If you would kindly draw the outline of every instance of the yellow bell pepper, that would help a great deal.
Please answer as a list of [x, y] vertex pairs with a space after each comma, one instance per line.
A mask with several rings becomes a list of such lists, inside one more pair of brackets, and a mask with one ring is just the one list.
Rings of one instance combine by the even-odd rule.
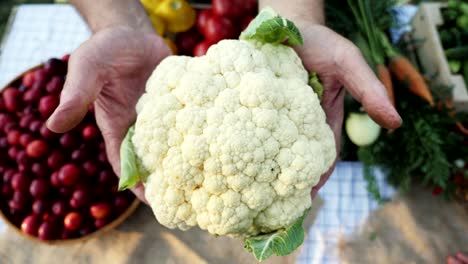
[[154, 14], [150, 14], [149, 17], [150, 20], [157, 33], [161, 36], [163, 36], [166, 30], [166, 23], [163, 19], [159, 17]]
[[164, 0], [156, 7], [155, 14], [162, 18], [166, 21], [167, 30], [174, 33], [186, 31], [194, 25], [196, 21], [196, 12], [187, 1], [183, 0]]
[[175, 55], [179, 52], [178, 51], [177, 46], [175, 44], [172, 40], [166, 37], [162, 39], [164, 39], [164, 40], [171, 50], [174, 56]]
[[141, 2], [144, 7], [149, 14], [154, 13], [159, 4], [163, 1], [161, 0], [141, 0]]

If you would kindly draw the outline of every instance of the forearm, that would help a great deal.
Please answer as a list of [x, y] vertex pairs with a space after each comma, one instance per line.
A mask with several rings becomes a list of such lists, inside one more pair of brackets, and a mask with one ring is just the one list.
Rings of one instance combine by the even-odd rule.
[[323, 0], [291, 0], [287, 1], [283, 0], [259, 0], [260, 8], [266, 6], [270, 6], [283, 16], [295, 22], [297, 21], [308, 20], [312, 22], [323, 24], [325, 19], [324, 20], [324, 15]]
[[71, 2], [81, 14], [88, 24], [94, 33], [105, 28], [120, 26], [130, 27], [130, 28], [148, 32], [154, 32], [151, 24], [143, 7], [138, 0], [71, 0]]

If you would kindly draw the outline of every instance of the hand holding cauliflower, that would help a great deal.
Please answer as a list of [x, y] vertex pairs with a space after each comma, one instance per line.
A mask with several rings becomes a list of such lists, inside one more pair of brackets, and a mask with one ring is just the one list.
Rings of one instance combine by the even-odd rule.
[[[134, 148], [139, 174], [144, 174], [145, 196], [160, 223], [170, 228], [188, 229], [196, 225], [215, 235], [225, 235], [247, 239], [259, 235], [273, 233], [291, 226], [304, 216], [311, 204], [310, 189], [319, 182], [321, 176], [331, 167], [336, 156], [335, 140], [317, 96], [308, 84], [309, 75], [295, 51], [290, 47], [277, 43], [262, 42], [256, 35], [262, 26], [269, 29], [273, 26], [289, 30], [281, 40], [288, 34], [298, 34], [287, 20], [278, 16], [270, 9], [262, 12], [252, 24], [257, 29], [253, 35], [243, 34], [250, 40], [223, 40], [209, 49], [206, 56], [200, 57], [171, 56], [162, 61], [147, 82], [146, 91], [137, 104], [137, 121], [127, 143]], [[122, 178], [125, 183], [125, 164]], [[266, 20], [273, 24], [265, 26]]]

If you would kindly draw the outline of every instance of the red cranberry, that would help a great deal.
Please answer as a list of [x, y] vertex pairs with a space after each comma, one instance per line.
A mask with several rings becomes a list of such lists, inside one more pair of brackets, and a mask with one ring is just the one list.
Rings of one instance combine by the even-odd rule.
[[47, 143], [43, 140], [35, 140], [33, 141], [27, 145], [26, 150], [27, 155], [30, 157], [35, 158], [39, 158], [45, 156], [49, 152], [49, 148]]
[[35, 133], [39, 132], [42, 125], [42, 121], [38, 120], [33, 120], [35, 121], [32, 121], [29, 127], [29, 130], [34, 133]]
[[46, 213], [49, 209], [49, 203], [44, 200], [35, 200], [32, 205], [32, 209], [33, 213], [38, 214], [42, 214]]
[[88, 235], [94, 231], [94, 228], [92, 227], [87, 226], [89, 227], [85, 227], [81, 229], [80, 229], [79, 233], [81, 237]]
[[55, 95], [48, 95], [46, 96], [41, 98], [38, 105], [38, 109], [42, 116], [46, 118], [50, 116], [55, 110], [59, 104], [59, 98]]
[[14, 174], [11, 180], [11, 186], [15, 191], [22, 192], [27, 192], [29, 188], [31, 181], [30, 177], [25, 173], [23, 172], [18, 172]]
[[60, 185], [60, 181], [58, 177], [58, 172], [53, 172], [50, 177], [50, 181], [51, 185], [55, 187], [59, 187]]
[[30, 125], [33, 120], [35, 120], [35, 119], [34, 115], [30, 114], [26, 114], [22, 116], [20, 120], [19, 125], [22, 128], [29, 128]]
[[23, 97], [24, 98], [22, 98], [24, 102], [29, 103], [35, 102], [39, 101], [42, 96], [42, 94], [41, 89], [32, 89], [24, 92]]
[[28, 147], [26, 146], [33, 140], [33, 136], [31, 134], [27, 133], [23, 133], [23, 135], [22, 133], [19, 139], [19, 144], [24, 147]]
[[52, 169], [55, 170], [61, 167], [63, 164], [65, 160], [64, 156], [61, 151], [55, 150], [57, 151], [52, 152], [50, 156], [48, 157], [47, 162], [48, 166]]
[[19, 140], [21, 135], [21, 132], [18, 130], [10, 130], [12, 131], [8, 132], [7, 137], [8, 143], [11, 145], [17, 145], [19, 144]]
[[45, 138], [46, 139], [53, 139], [59, 136], [59, 134], [55, 133], [48, 129], [45, 123], [41, 126], [40, 131], [41, 136]]
[[2, 199], [3, 199], [7, 198], [6, 199], [10, 198], [13, 193], [13, 190], [10, 185], [3, 185], [1, 189]]
[[65, 228], [66, 228], [73, 231], [76, 230], [80, 229], [81, 226], [83, 222], [83, 218], [81, 214], [77, 212], [70, 212], [64, 217], [64, 221], [63, 223]]
[[52, 206], [52, 211], [55, 215], [60, 216], [65, 215], [68, 209], [66, 202], [59, 200], [60, 201], [56, 201]]
[[96, 174], [98, 170], [98, 168], [97, 164], [93, 161], [88, 161], [84, 162], [82, 166], [83, 166], [84, 171], [87, 176], [92, 176]]
[[56, 94], [60, 93], [63, 87], [64, 83], [64, 78], [61, 76], [55, 76], [47, 83], [46, 87], [46, 91], [49, 93]]
[[72, 195], [72, 200], [75, 200], [76, 204], [76, 206], [81, 207], [86, 205], [90, 200], [90, 193], [83, 188], [78, 188], [80, 189], [75, 190]]
[[40, 223], [41, 223], [41, 220], [39, 216], [37, 215], [29, 215], [22, 221], [21, 226], [21, 230], [25, 233], [32, 236], [37, 236]]
[[9, 145], [7, 137], [1, 137], [0, 140], [0, 149], [4, 149], [8, 148], [8, 144]]
[[104, 218], [100, 219], [95, 219], [94, 224], [97, 229], [103, 228], [105, 226], [109, 223], [109, 220]]
[[29, 71], [31, 72], [28, 72], [23, 75], [22, 82], [23, 85], [29, 88], [31, 88], [35, 80], [34, 76], [34, 72], [33, 71]]
[[104, 185], [109, 184], [113, 182], [115, 177], [116, 177], [114, 173], [108, 170], [104, 170], [99, 173], [99, 177], [98, 179], [99, 183], [103, 184]]
[[78, 181], [80, 174], [80, 170], [76, 165], [72, 164], [66, 164], [60, 168], [58, 175], [58, 177], [61, 183], [65, 186], [69, 186], [73, 185]]
[[43, 162], [35, 162], [37, 163], [33, 163], [31, 167], [31, 172], [32, 172], [39, 177], [44, 178], [42, 177], [47, 177], [49, 174], [48, 166]]
[[39, 199], [44, 197], [47, 196], [48, 193], [50, 188], [49, 184], [46, 180], [42, 179], [36, 179], [32, 181], [29, 189], [32, 196]]
[[65, 75], [67, 72], [67, 63], [59, 59], [55, 58], [52, 58], [50, 59], [44, 63], [44, 70], [50, 75]]
[[94, 140], [98, 138], [100, 133], [97, 127], [93, 125], [88, 125], [84, 127], [82, 131], [82, 135], [85, 140]]
[[15, 112], [20, 110], [22, 105], [22, 92], [17, 89], [13, 87], [7, 87], [2, 93], [5, 107], [8, 111]]
[[90, 214], [91, 214], [93, 218], [98, 219], [107, 218], [110, 216], [111, 212], [111, 207], [108, 203], [104, 202], [100, 202], [95, 204], [90, 207]]
[[76, 147], [78, 144], [79, 143], [78, 140], [73, 134], [69, 133], [64, 133], [60, 138], [60, 143], [64, 148], [69, 149]]
[[16, 171], [15, 170], [10, 168], [11, 169], [8, 169], [4, 172], [3, 177], [3, 182], [6, 183], [10, 183], [13, 177], [16, 173]]
[[125, 211], [128, 207], [130, 203], [127, 197], [121, 193], [119, 193], [114, 199], [114, 207], [115, 209], [119, 214]]
[[61, 226], [53, 222], [55, 221], [46, 220], [39, 226], [38, 233], [38, 237], [43, 240], [53, 240], [57, 238], [58, 236], [58, 231], [57, 229]]
[[102, 163], [106, 163], [108, 162], [107, 155], [105, 152], [105, 151], [101, 152], [100, 152], [98, 156], [98, 160]]
[[8, 155], [11, 159], [16, 160], [16, 158], [21, 149], [19, 147], [15, 146], [11, 147], [10, 147], [8, 151]]

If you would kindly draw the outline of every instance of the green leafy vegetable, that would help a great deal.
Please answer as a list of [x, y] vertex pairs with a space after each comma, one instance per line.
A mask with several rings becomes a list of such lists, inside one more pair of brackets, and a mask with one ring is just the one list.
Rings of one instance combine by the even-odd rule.
[[291, 45], [303, 45], [303, 40], [299, 30], [294, 24], [294, 23], [280, 16], [270, 7], [264, 8], [241, 34], [240, 39], [247, 40], [257, 40], [266, 43], [282, 43], [286, 41]]
[[278, 230], [273, 233], [265, 234], [254, 237], [248, 238], [244, 240], [244, 246], [248, 251], [252, 252], [255, 257], [258, 261], [262, 261], [268, 258], [274, 254], [278, 256], [285, 256], [291, 253], [299, 247], [303, 243], [304, 239], [304, 230], [302, 226], [305, 218], [309, 212], [309, 209], [305, 211], [302, 217], [298, 218], [292, 225], [284, 229]]
[[131, 139], [134, 133], [134, 126], [129, 128], [129, 129], [121, 145], [120, 151], [121, 163], [121, 174], [118, 187], [119, 191], [125, 190], [133, 187], [140, 182], [142, 178], [138, 168], [137, 159]]

